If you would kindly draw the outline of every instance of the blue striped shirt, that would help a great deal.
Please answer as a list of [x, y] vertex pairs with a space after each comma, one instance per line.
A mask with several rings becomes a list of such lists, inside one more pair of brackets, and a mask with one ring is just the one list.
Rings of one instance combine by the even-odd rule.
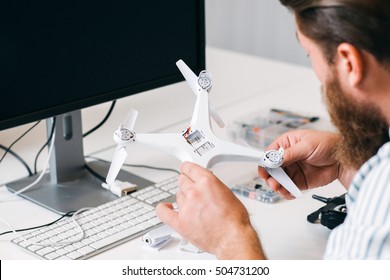
[[324, 257], [326, 259], [390, 259], [390, 142], [385, 144], [379, 149], [378, 153], [364, 164], [359, 170], [355, 176], [349, 188], [346, 197], [346, 201], [348, 214], [343, 224], [334, 229], [330, 235]]

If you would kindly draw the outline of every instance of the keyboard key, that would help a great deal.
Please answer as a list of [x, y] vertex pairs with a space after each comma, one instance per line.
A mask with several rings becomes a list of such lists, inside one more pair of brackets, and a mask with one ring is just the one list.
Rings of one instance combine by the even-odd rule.
[[90, 244], [90, 246], [96, 249], [99, 249], [128, 237], [134, 234], [141, 232], [140, 228], [132, 227], [116, 233], [106, 238]]

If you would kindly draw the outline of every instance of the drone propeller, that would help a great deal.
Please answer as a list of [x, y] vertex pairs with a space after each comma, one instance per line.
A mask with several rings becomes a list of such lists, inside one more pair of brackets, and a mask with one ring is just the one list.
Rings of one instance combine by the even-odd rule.
[[277, 181], [295, 197], [298, 198], [302, 196], [302, 194], [295, 184], [286, 173], [283, 168], [279, 167], [280, 168], [271, 168], [265, 167], [266, 171]]
[[195, 94], [197, 95], [202, 89], [199, 85], [198, 82], [198, 78], [189, 67], [185, 64], [183, 60], [178, 60], [176, 63], [177, 66], [187, 82]]
[[[178, 60], [176, 63], [177, 66], [186, 80], [193, 92], [197, 95], [203, 90], [210, 92], [212, 83], [211, 76], [210, 72], [206, 71], [202, 71], [199, 76], [199, 77], [195, 75], [191, 69], [185, 64], [183, 60]], [[212, 117], [215, 121], [221, 128], [225, 126], [225, 124], [215, 108], [210, 104], [209, 105], [210, 113]]]
[[127, 117], [122, 125], [123, 127], [128, 129], [128, 130], [132, 132], [138, 115], [138, 111], [131, 109], [129, 112]]
[[120, 125], [118, 129], [114, 134], [114, 139], [118, 144], [114, 154], [113, 158], [106, 180], [107, 184], [110, 185], [114, 182], [128, 155], [126, 149], [127, 145], [129, 141], [134, 140], [135, 136], [133, 129], [138, 113], [138, 112], [134, 110], [130, 110], [130, 111], [125, 121]]
[[265, 152], [259, 164], [260, 166], [264, 167], [267, 172], [286, 189], [295, 197], [298, 198], [302, 196], [302, 194], [300, 190], [290, 178], [281, 166], [283, 162], [284, 149], [280, 146], [279, 150], [270, 150]]

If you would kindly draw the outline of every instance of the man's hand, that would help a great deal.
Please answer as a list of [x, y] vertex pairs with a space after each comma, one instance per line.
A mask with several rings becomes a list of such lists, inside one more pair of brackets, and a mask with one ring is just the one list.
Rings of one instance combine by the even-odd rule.
[[174, 211], [171, 204], [158, 204], [156, 211], [160, 220], [174, 229], [185, 239], [201, 249], [216, 255], [219, 259], [264, 259], [265, 257], [261, 249], [258, 237], [250, 222], [248, 213], [243, 205], [235, 196], [228, 187], [223, 184], [212, 172], [201, 167], [193, 163], [186, 162], [181, 165], [181, 174], [178, 179], [179, 189], [176, 198], [179, 211]]
[[[337, 179], [341, 181], [344, 186], [348, 186], [355, 171], [350, 170], [346, 171], [339, 164], [334, 155], [334, 149], [340, 139], [338, 134], [329, 132], [314, 131], [308, 130], [298, 130], [283, 134], [272, 143], [266, 150], [284, 148], [283, 163], [283, 168], [290, 177], [301, 190], [305, 190], [316, 187], [325, 185]], [[288, 199], [292, 199], [294, 197], [266, 172], [263, 168], [259, 167], [259, 176], [265, 179], [272, 189]]]

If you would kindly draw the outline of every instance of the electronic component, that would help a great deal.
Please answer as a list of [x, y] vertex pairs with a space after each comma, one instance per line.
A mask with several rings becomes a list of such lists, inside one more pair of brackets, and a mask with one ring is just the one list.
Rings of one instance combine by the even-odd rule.
[[283, 162], [283, 158], [284, 150], [281, 146], [279, 149], [280, 150], [270, 150], [265, 152], [263, 158], [263, 164], [265, 167], [272, 168], [276, 168], [281, 166]]
[[150, 231], [143, 236], [142, 239], [143, 242], [150, 247], [158, 249], [160, 249], [164, 246], [172, 239], [171, 235], [175, 232], [174, 231], [173, 229], [166, 225], [163, 225], [159, 227]]
[[230, 136], [233, 140], [242, 139], [251, 146], [258, 148], [265, 149], [280, 135], [286, 132], [296, 129], [303, 129], [314, 128], [319, 125], [317, 123], [320, 117], [312, 116], [307, 116], [288, 111], [276, 109], [272, 109], [266, 114], [262, 113], [251, 114], [235, 121], [229, 125], [229, 132]]
[[312, 197], [317, 200], [327, 204], [307, 216], [307, 220], [311, 223], [315, 223], [319, 220], [321, 224], [325, 226], [330, 229], [333, 229], [339, 225], [343, 223], [347, 215], [347, 209], [345, 201], [345, 194], [337, 197], [329, 198], [322, 197], [317, 195], [313, 195]]
[[103, 187], [109, 190], [114, 194], [119, 197], [121, 197], [129, 194], [137, 190], [137, 185], [133, 184], [129, 182], [124, 182], [119, 180], [115, 180], [113, 184], [109, 185], [105, 183], [102, 183], [102, 187]]
[[200, 72], [198, 79], [198, 83], [200, 87], [208, 92], [212, 91], [211, 90], [212, 84], [212, 79], [210, 71], [204, 70]]
[[248, 180], [243, 180], [238, 182], [231, 185], [230, 188], [235, 194], [241, 195], [250, 199], [258, 200], [258, 201], [266, 203], [273, 203], [279, 200], [280, 198], [279, 194], [270, 189], [264, 180], [256, 176]]
[[188, 135], [186, 138], [187, 141], [192, 145], [198, 144], [198, 143], [202, 142], [202, 141], [204, 138], [204, 136], [197, 130], [189, 134]]

